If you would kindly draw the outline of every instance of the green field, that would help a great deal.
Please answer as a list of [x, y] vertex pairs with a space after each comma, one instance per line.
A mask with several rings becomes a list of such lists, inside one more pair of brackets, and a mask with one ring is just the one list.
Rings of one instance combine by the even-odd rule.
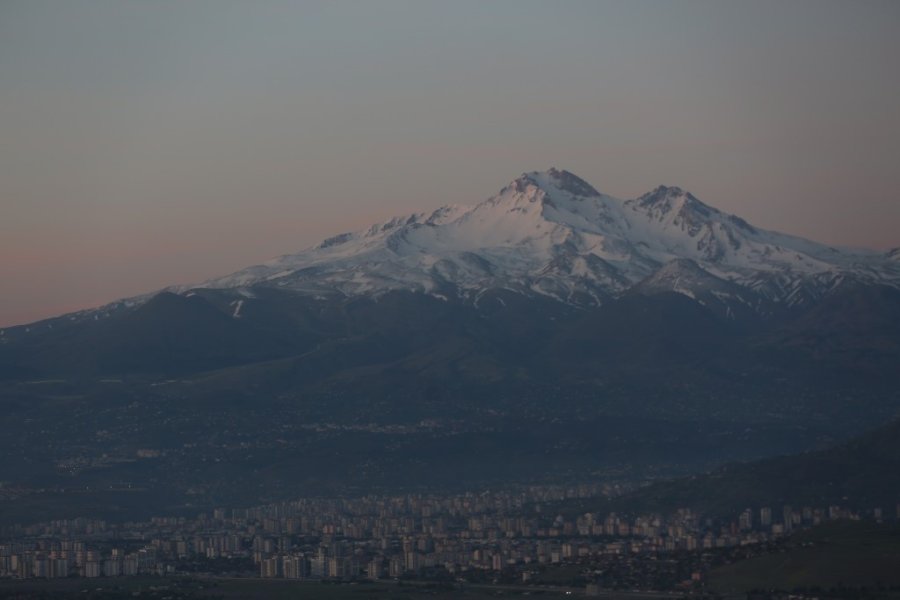
[[875, 589], [900, 586], [900, 528], [883, 526], [872, 522], [839, 521], [828, 523], [797, 535], [790, 539], [784, 551], [756, 557], [721, 567], [710, 572], [709, 588], [724, 594], [742, 593], [755, 589], [792, 591], [796, 589], [817, 587], [825, 590], [842, 587]]
[[455, 586], [449, 586], [422, 584], [372, 583], [348, 584], [300, 583], [280, 580], [230, 580], [208, 590], [210, 595], [222, 595], [225, 600], [241, 600], [253, 598], [270, 598], [274, 600], [284, 600], [309, 598], [329, 600], [404, 600], [427, 599], [448, 600], [454, 598], [465, 598], [474, 600], [503, 597], [533, 597], [556, 598], [566, 595], [562, 592], [530, 591], [522, 591], [505, 588], [473, 587], [460, 588]]
[[174, 600], [210, 600], [216, 598], [227, 600], [265, 599], [270, 600], [317, 599], [330, 600], [448, 600], [454, 598], [462, 598], [474, 600], [503, 597], [508, 598], [524, 597], [557, 598], [567, 595], [562, 591], [553, 591], [507, 587], [442, 585], [438, 584], [382, 582], [376, 583], [339, 583], [299, 582], [283, 580], [245, 579], [148, 578], [34, 580], [20, 581], [0, 581], [0, 598], [55, 600], [81, 599], [90, 600], [111, 600], [120, 598]]

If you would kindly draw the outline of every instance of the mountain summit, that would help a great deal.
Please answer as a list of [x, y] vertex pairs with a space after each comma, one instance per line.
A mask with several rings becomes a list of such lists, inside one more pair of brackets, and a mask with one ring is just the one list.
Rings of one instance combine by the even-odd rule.
[[[477, 204], [446, 205], [435, 210], [396, 217], [361, 230], [335, 235], [307, 249], [197, 284], [171, 287], [163, 291], [189, 297], [198, 292], [220, 290], [234, 306], [228, 309], [237, 320], [257, 291], [274, 290], [318, 300], [380, 297], [391, 292], [410, 292], [477, 307], [485, 294], [513, 294], [526, 298], [549, 300], [580, 308], [596, 307], [626, 295], [680, 294], [717, 313], [734, 319], [749, 313], [767, 317], [797, 308], [810, 307], [835, 292], [855, 285], [900, 288], [900, 249], [884, 252], [833, 248], [807, 239], [757, 228], [739, 217], [722, 212], [679, 187], [661, 186], [636, 198], [623, 200], [604, 194], [583, 179], [564, 169], [524, 172], [491, 197]], [[67, 315], [65, 321], [95, 320], [144, 305], [154, 293]]]
[[713, 281], [716, 294], [739, 289], [741, 303], [756, 295], [759, 302], [792, 305], [815, 300], [846, 279], [900, 286], [900, 269], [893, 257], [875, 252], [840, 250], [807, 240], [754, 227], [739, 217], [720, 212], [678, 187], [661, 186], [635, 199], [622, 200], [600, 193], [586, 181], [567, 171], [553, 168], [524, 174], [479, 204], [445, 206], [434, 211], [398, 217], [362, 230], [334, 236], [311, 248], [193, 287], [226, 288], [269, 286], [316, 295], [376, 295], [396, 289], [473, 302], [487, 290], [502, 289], [526, 295], [544, 295], [572, 305], [598, 305], [660, 272], [654, 284], [642, 288], [660, 290], [660, 282], [675, 281], [670, 291], [686, 293], [679, 279], [665, 276], [676, 265], [690, 264], [709, 278], [693, 276], [692, 282]]

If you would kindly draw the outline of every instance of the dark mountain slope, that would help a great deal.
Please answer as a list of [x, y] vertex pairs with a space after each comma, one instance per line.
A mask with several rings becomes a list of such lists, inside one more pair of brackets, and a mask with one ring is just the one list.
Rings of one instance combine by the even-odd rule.
[[826, 297], [819, 303], [782, 327], [759, 339], [759, 344], [767, 351], [773, 348], [786, 358], [792, 354], [843, 369], [866, 372], [870, 375], [900, 370], [900, 290], [885, 286], [876, 286], [848, 283]]
[[751, 463], [726, 465], [708, 474], [656, 484], [618, 500], [615, 504], [636, 511], [670, 511], [680, 507], [690, 507], [704, 513], [731, 516], [748, 507], [793, 505], [804, 506], [851, 505], [862, 508], [880, 507], [891, 508], [900, 501], [900, 420], [830, 449], [793, 456], [773, 458]]

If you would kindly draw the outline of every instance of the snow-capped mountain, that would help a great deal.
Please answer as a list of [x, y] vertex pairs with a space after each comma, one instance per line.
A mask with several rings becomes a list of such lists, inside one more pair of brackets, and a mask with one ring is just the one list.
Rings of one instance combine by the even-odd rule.
[[[30, 324], [0, 330], [0, 393], [13, 430], [43, 441], [49, 432], [66, 436], [78, 453], [88, 439], [105, 443], [103, 452], [132, 452], [137, 442], [165, 449], [155, 461], [126, 462], [109, 475], [110, 485], [131, 477], [206, 486], [218, 504], [223, 486], [204, 477], [214, 456], [218, 470], [247, 488], [270, 489], [274, 480], [291, 482], [328, 456], [339, 456], [343, 467], [327, 481], [346, 479], [349, 491], [370, 480], [374, 490], [397, 484], [393, 471], [410, 470], [417, 490], [427, 474], [473, 473], [473, 486], [487, 481], [482, 458], [491, 455], [504, 478], [511, 463], [530, 482], [536, 466], [557, 472], [610, 473], [610, 463], [572, 462], [583, 457], [654, 455], [666, 466], [675, 458], [698, 469], [692, 452], [720, 451], [721, 439], [735, 438], [760, 452], [776, 452], [773, 440], [820, 442], [825, 436], [885, 420], [900, 409], [900, 295], [899, 253], [840, 250], [758, 228], [706, 205], [681, 189], [662, 187], [632, 200], [605, 196], [569, 172], [552, 170], [522, 175], [485, 202], [411, 215], [331, 238], [304, 251], [197, 285], [180, 287]], [[43, 465], [50, 482], [59, 480], [58, 457], [51, 454], [27, 466]], [[80, 485], [104, 489], [95, 468]], [[318, 485], [322, 477], [312, 472], [296, 489]], [[686, 443], [669, 435], [682, 427]], [[746, 449], [727, 459], [745, 460]], [[622, 435], [599, 436], [611, 427]]]
[[[597, 306], [627, 294], [655, 295], [666, 292], [681, 293], [720, 315], [735, 319], [749, 312], [767, 317], [786, 308], [810, 306], [835, 291], [854, 284], [880, 284], [900, 289], [900, 247], [887, 252], [835, 248], [801, 238], [757, 228], [740, 218], [715, 209], [680, 188], [661, 186], [635, 199], [622, 200], [601, 193], [567, 170], [527, 172], [481, 203], [444, 206], [434, 211], [397, 217], [362, 230], [333, 236], [310, 248], [198, 284], [175, 286], [162, 290], [189, 297], [203, 290], [222, 290], [230, 303], [224, 310], [237, 320], [261, 287], [290, 292], [315, 299], [377, 297], [392, 291], [410, 291], [477, 306], [488, 291], [549, 298], [577, 307]], [[96, 321], [144, 306], [158, 291], [51, 319], [43, 323]], [[0, 343], [8, 339], [12, 330], [0, 330]], [[27, 333], [30, 326], [20, 326], [18, 334]]]
[[375, 295], [392, 290], [407, 290], [476, 302], [485, 290], [504, 289], [527, 295], [545, 295], [575, 305], [596, 305], [633, 287], [643, 292], [676, 291], [708, 304], [710, 294], [750, 305], [764, 301], [793, 305], [818, 298], [847, 280], [900, 286], [900, 267], [893, 253], [837, 249], [789, 235], [758, 229], [738, 217], [716, 210], [679, 188], [662, 186], [637, 198], [623, 201], [596, 191], [589, 183], [564, 170], [526, 173], [480, 204], [447, 206], [431, 212], [395, 218], [362, 231], [336, 235], [309, 249], [194, 286], [180, 288], [246, 288], [266, 285], [314, 295]]

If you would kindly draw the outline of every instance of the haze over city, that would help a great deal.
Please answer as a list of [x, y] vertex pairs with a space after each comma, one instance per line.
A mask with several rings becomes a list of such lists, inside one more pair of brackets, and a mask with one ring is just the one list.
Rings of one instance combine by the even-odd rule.
[[896, 2], [564, 2], [382, 2], [376, 3], [190, 2], [57, 2], [13, 0], [0, 4], [0, 280], [0, 325], [23, 323], [175, 284], [205, 280], [397, 215], [482, 200], [524, 171], [558, 166], [585, 177], [602, 192], [629, 199], [662, 184], [681, 186], [713, 206], [756, 224], [830, 244], [885, 249], [900, 245], [897, 165], [900, 161], [900, 80], [895, 76], [900, 8]]

